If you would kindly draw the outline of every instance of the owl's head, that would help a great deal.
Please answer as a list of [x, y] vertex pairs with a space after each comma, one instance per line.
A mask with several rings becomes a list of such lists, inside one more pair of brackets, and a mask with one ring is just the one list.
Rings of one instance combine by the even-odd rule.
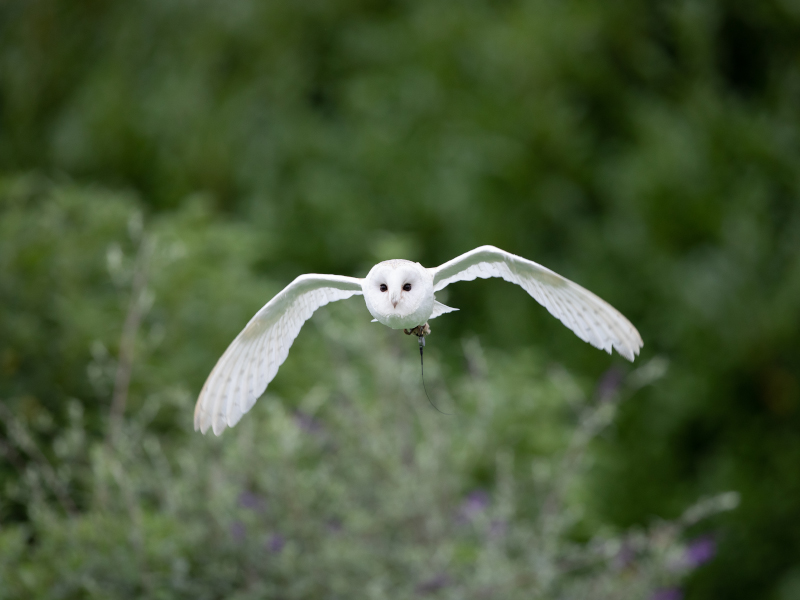
[[365, 284], [366, 289], [365, 298], [368, 307], [375, 317], [382, 321], [381, 317], [406, 317], [416, 314], [428, 301], [433, 299], [432, 277], [428, 271], [418, 263], [405, 260], [390, 260], [375, 265], [370, 271], [366, 278]]

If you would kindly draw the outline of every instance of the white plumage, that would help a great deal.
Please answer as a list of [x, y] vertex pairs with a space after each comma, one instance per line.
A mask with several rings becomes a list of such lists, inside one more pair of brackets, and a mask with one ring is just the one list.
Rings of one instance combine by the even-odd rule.
[[609, 304], [577, 284], [536, 263], [491, 246], [481, 246], [436, 268], [426, 269], [419, 264], [404, 260], [385, 261], [374, 266], [365, 279], [341, 276], [309, 274], [300, 276], [269, 301], [250, 321], [222, 355], [203, 386], [196, 405], [194, 420], [195, 429], [204, 433], [210, 428], [218, 435], [228, 426], [234, 426], [264, 392], [285, 359], [304, 322], [322, 305], [363, 293], [368, 310], [376, 320], [394, 329], [411, 329], [445, 313], [457, 310], [436, 302], [433, 294], [453, 282], [498, 277], [520, 286], [583, 340], [610, 353], [613, 348], [631, 362], [643, 344], [640, 334], [627, 319]]

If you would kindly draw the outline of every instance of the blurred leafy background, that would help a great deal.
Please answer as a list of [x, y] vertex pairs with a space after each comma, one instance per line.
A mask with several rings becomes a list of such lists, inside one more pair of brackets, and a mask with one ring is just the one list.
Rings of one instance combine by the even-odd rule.
[[[568, 1], [167, 1], [28, 0], [0, 4], [0, 447], [0, 597], [518, 597], [618, 597], [707, 598], [800, 598], [800, 4], [796, 0]], [[584, 345], [520, 290], [495, 280], [449, 287], [446, 302], [462, 310], [435, 321], [429, 348], [430, 390], [457, 418], [430, 413], [417, 385], [415, 344], [374, 326], [356, 299], [324, 309], [307, 324], [267, 395], [241, 425], [217, 441], [189, 432], [192, 401], [217, 357], [256, 309], [300, 272], [363, 275], [375, 261], [399, 256], [434, 266], [480, 244], [492, 244], [542, 263], [602, 295], [634, 322], [646, 343], [633, 367]], [[563, 486], [552, 473], [585, 429], [584, 414], [602, 413], [613, 405], [614, 421], [581, 447], [581, 465]], [[681, 514], [698, 500], [728, 490], [740, 493], [739, 508], [682, 530]], [[113, 436], [109, 413], [126, 342], [132, 355], [124, 418]], [[696, 569], [677, 568], [670, 552], [696, 551], [700, 539], [714, 559]], [[566, 567], [574, 545], [595, 556], [593, 566]], [[561, 489], [558, 512], [547, 507], [540, 489]], [[634, 545], [637, 559], [619, 560]]]

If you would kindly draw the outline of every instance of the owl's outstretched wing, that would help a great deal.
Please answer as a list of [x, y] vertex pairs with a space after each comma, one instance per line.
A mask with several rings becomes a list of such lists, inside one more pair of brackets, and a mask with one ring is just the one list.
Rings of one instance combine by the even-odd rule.
[[217, 436], [228, 426], [234, 426], [263, 393], [288, 355], [289, 349], [304, 323], [321, 306], [362, 293], [362, 279], [343, 276], [308, 274], [298, 277], [260, 309], [222, 355], [203, 386], [195, 408], [194, 427], [204, 433], [211, 427]]
[[637, 330], [622, 314], [602, 299], [575, 283], [534, 262], [509, 253], [492, 246], [482, 246], [464, 254], [432, 270], [435, 292], [456, 281], [468, 281], [480, 278], [498, 277], [520, 286], [579, 337], [594, 346], [611, 353], [612, 346], [621, 355], [630, 361], [638, 354], [643, 342]]

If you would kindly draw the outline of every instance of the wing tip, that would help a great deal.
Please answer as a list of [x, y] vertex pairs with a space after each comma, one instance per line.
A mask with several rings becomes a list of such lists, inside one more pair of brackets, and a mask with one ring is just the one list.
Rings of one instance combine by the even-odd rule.
[[644, 344], [640, 337], [632, 343], [627, 345], [615, 344], [614, 347], [618, 354], [630, 362], [634, 362], [635, 358], [639, 355]]
[[215, 435], [219, 436], [226, 426], [223, 419], [223, 423], [219, 423], [220, 419], [209, 416], [209, 412], [206, 407], [209, 402], [208, 384], [205, 384], [199, 396], [195, 407], [193, 424], [194, 426], [194, 431], [199, 431], [202, 435], [206, 435], [211, 428]]
[[219, 437], [226, 428], [227, 426], [226, 420], [223, 418], [218, 418], [213, 420], [212, 426], [212, 430], [215, 436]]
[[207, 384], [205, 384], [199, 395], [195, 406], [193, 423], [195, 431], [199, 431], [203, 434], [205, 434], [208, 428], [208, 424], [204, 418], [204, 410], [203, 406], [206, 395]]

